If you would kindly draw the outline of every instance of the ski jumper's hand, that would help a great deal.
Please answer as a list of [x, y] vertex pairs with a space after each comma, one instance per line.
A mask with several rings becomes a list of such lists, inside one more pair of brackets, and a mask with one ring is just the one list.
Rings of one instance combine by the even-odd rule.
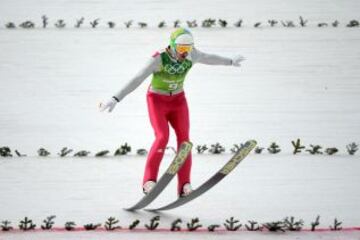
[[99, 108], [101, 112], [108, 110], [108, 112], [112, 112], [112, 111], [115, 107], [116, 105], [119, 101], [114, 97], [113, 97], [105, 104], [101, 103], [99, 104]]
[[246, 59], [242, 56], [240, 55], [238, 55], [232, 58], [232, 65], [236, 67], [240, 67], [241, 65], [240, 63]]

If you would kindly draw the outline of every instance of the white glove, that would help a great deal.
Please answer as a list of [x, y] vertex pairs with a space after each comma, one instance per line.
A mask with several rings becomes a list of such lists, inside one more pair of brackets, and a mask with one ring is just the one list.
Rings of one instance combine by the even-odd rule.
[[105, 104], [101, 103], [99, 104], [99, 108], [101, 112], [106, 111], [108, 108], [108, 112], [112, 112], [112, 111], [115, 107], [118, 102], [118, 100], [114, 97], [113, 97]]
[[233, 57], [232, 60], [232, 65], [238, 67], [242, 66], [241, 65], [240, 63], [246, 59], [244, 57], [240, 55], [237, 55]]

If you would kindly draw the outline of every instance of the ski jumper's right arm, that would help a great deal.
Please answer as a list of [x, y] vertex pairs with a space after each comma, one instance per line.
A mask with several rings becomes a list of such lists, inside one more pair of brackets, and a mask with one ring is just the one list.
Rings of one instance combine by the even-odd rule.
[[126, 96], [136, 89], [139, 86], [143, 83], [145, 79], [153, 73], [160, 70], [161, 64], [161, 58], [159, 53], [155, 53], [143, 68], [131, 79], [128, 82], [123, 88], [114, 95], [114, 98], [119, 102]]

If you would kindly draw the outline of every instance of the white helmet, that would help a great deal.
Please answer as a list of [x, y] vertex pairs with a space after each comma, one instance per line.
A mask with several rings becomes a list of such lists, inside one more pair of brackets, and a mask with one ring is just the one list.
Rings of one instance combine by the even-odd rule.
[[194, 40], [192, 35], [190, 31], [184, 28], [179, 28], [172, 32], [170, 39], [170, 46], [174, 51], [176, 47], [176, 44], [181, 44], [192, 45], [194, 44]]
[[194, 43], [194, 42], [193, 38], [191, 34], [183, 34], [179, 36], [175, 39], [175, 44], [193, 45]]

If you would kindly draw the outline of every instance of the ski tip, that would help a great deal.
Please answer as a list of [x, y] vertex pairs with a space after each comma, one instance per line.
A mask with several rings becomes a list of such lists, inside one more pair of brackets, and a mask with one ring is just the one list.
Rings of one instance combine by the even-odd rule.
[[148, 212], [154, 212], [152, 213], [160, 212], [156, 209], [143, 209]]
[[251, 143], [257, 145], [257, 141], [252, 139], [252, 140], [247, 141]]
[[145, 211], [150, 212], [156, 212], [156, 210], [154, 209], [144, 209]]
[[193, 144], [193, 143], [189, 141], [186, 141], [182, 142], [182, 145], [188, 146], [192, 148]]
[[138, 210], [139, 209], [129, 208], [123, 208], [123, 210], [130, 212], [134, 212]]

